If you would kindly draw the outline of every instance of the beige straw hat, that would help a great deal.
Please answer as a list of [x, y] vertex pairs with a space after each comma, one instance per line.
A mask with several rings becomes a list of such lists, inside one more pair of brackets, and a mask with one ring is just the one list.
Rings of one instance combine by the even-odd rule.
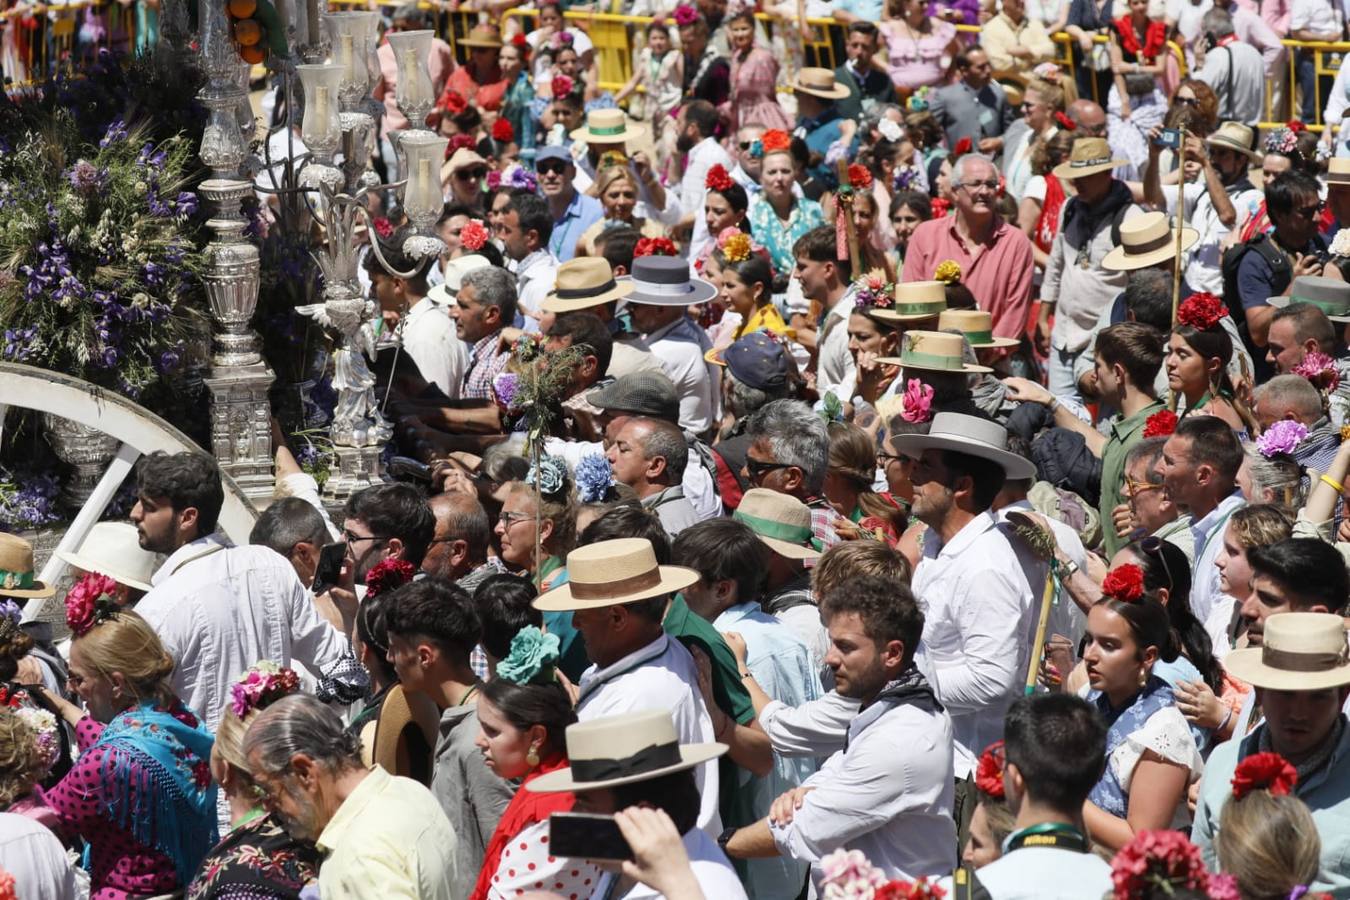
[[1338, 615], [1326, 613], [1296, 612], [1272, 615], [1264, 622], [1263, 646], [1234, 650], [1224, 658], [1224, 667], [1236, 678], [1260, 688], [1285, 691], [1313, 691], [1350, 684], [1350, 650], [1347, 646], [1344, 620]]
[[82, 571], [103, 574], [124, 585], [142, 591], [150, 591], [150, 581], [157, 566], [157, 555], [141, 548], [136, 527], [128, 523], [116, 522], [99, 522], [93, 526], [77, 552], [57, 550], [56, 555], [69, 565]]
[[599, 542], [573, 550], [567, 557], [568, 582], [538, 597], [533, 603], [534, 608], [544, 611], [570, 611], [618, 605], [677, 592], [696, 583], [700, 577], [697, 571], [684, 567], [658, 565], [651, 542], [644, 538], [623, 538]]
[[680, 744], [671, 713], [666, 710], [653, 709], [600, 718], [567, 726], [565, 735], [570, 767], [543, 774], [525, 783], [526, 790], [542, 793], [594, 790], [649, 780], [688, 769], [718, 757], [727, 752], [728, 746], [721, 743]]
[[1000, 465], [1009, 479], [1019, 480], [1033, 477], [1036, 473], [1035, 465], [1029, 460], [1017, 454], [1007, 451], [1007, 430], [998, 422], [977, 416], [948, 412], [939, 412], [933, 417], [928, 434], [894, 434], [891, 440], [897, 451], [912, 456], [917, 456], [927, 449], [949, 450], [990, 460]]
[[850, 95], [847, 87], [838, 83], [832, 70], [824, 68], [812, 67], [801, 68], [789, 87], [794, 91], [808, 94], [825, 99], [842, 99]]
[[941, 331], [955, 330], [962, 333], [973, 348], [1001, 348], [1018, 346], [1021, 342], [1016, 339], [994, 336], [993, 330], [992, 314], [983, 310], [966, 310], [948, 309], [941, 313], [937, 327]]
[[1052, 173], [1059, 179], [1071, 180], [1128, 165], [1128, 161], [1113, 158], [1107, 139], [1098, 137], [1084, 137], [1074, 140], [1069, 159], [1055, 168]]
[[780, 555], [790, 559], [803, 560], [817, 559], [821, 554], [810, 545], [814, 536], [810, 508], [795, 497], [765, 488], [754, 488], [745, 492], [740, 504], [733, 514], [733, 518], [750, 528], [763, 543]]
[[503, 46], [500, 31], [495, 27], [488, 25], [477, 25], [470, 29], [468, 36], [458, 41], [459, 45], [468, 47], [495, 48]]
[[1324, 178], [1325, 182], [1329, 185], [1350, 185], [1350, 158], [1334, 157], [1327, 161], [1328, 168]]
[[939, 281], [915, 281], [895, 284], [894, 293], [895, 302], [893, 308], [874, 308], [866, 310], [866, 314], [882, 321], [893, 322], [911, 322], [938, 317], [946, 307], [946, 283]]
[[[1102, 260], [1102, 268], [1111, 271], [1130, 271], [1145, 268], [1174, 258], [1176, 254], [1176, 237], [1170, 218], [1163, 212], [1155, 211], [1134, 215], [1121, 222], [1119, 227], [1120, 245], [1112, 249]], [[1189, 227], [1182, 227], [1182, 252], [1188, 250], [1199, 240], [1198, 230]]]
[[547, 312], [562, 313], [592, 308], [626, 297], [635, 289], [631, 282], [623, 283], [616, 282], [612, 267], [603, 257], [577, 257], [561, 264], [557, 270], [554, 290], [548, 294], [542, 304], [542, 309]]
[[435, 750], [438, 741], [440, 714], [434, 702], [424, 693], [406, 690], [396, 683], [386, 696], [380, 708], [375, 726], [372, 760], [393, 775], [411, 778], [429, 787], [434, 762]]
[[0, 533], [0, 596], [26, 599], [51, 597], [55, 592], [55, 587], [36, 580], [32, 545], [27, 540], [8, 533]]
[[1256, 148], [1258, 131], [1250, 126], [1233, 121], [1225, 121], [1209, 136], [1205, 139], [1205, 143], [1212, 148], [1221, 147], [1241, 153], [1258, 165], [1262, 162], [1262, 155]]
[[885, 357], [876, 360], [880, 364], [900, 366], [905, 369], [953, 373], [988, 373], [993, 370], [987, 367], [964, 362], [964, 338], [959, 335], [932, 331], [912, 330], [904, 333], [901, 338], [901, 355], [893, 358]]
[[623, 144], [630, 140], [637, 140], [647, 133], [642, 126], [629, 124], [625, 113], [620, 108], [591, 110], [587, 115], [586, 125], [571, 132], [569, 137], [573, 140], [591, 144]]

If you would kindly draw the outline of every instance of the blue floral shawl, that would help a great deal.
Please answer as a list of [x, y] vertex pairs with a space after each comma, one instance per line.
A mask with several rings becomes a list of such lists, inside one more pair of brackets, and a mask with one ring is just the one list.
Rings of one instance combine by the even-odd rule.
[[1143, 690], [1121, 709], [1113, 711], [1107, 696], [1099, 691], [1093, 691], [1087, 698], [1101, 712], [1109, 727], [1106, 743], [1107, 766], [1102, 776], [1089, 794], [1089, 799], [1100, 808], [1117, 817], [1124, 817], [1128, 806], [1128, 792], [1124, 789], [1109, 762], [1113, 753], [1132, 734], [1140, 730], [1153, 714], [1175, 702], [1171, 687], [1159, 677], [1150, 676]]

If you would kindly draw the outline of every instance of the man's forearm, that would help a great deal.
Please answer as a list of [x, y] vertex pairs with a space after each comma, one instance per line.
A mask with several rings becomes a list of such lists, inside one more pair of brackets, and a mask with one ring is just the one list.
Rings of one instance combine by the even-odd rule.
[[459, 433], [493, 434], [502, 432], [501, 412], [497, 406], [484, 402], [482, 406], [468, 407], [439, 407], [438, 413], [424, 418], [427, 424]]
[[781, 855], [773, 839], [767, 817], [751, 825], [743, 827], [736, 831], [726, 843], [725, 851], [728, 856], [734, 859], [774, 858]]
[[716, 736], [718, 740], [727, 744], [729, 748], [728, 754], [735, 763], [759, 777], [766, 777], [773, 769], [773, 751], [768, 737], [753, 721], [748, 725], [734, 724], [733, 728], [724, 728], [722, 734]]

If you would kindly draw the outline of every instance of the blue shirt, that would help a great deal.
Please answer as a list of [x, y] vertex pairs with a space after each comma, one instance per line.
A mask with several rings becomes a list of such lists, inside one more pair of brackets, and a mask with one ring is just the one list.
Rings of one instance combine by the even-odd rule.
[[592, 225], [603, 218], [603, 209], [599, 199], [574, 191], [574, 195], [562, 217], [554, 222], [553, 232], [549, 240], [549, 247], [559, 262], [565, 262], [574, 258], [577, 244], [581, 235]]
[[[832, 145], [841, 138], [843, 120], [835, 106], [831, 105], [817, 117], [800, 119], [793, 134], [803, 138], [809, 150], [824, 157]], [[837, 172], [824, 163], [823, 158], [821, 163], [808, 169], [811, 176], [832, 187], [838, 183]]]
[[867, 21], [875, 23], [881, 19], [883, 6], [881, 0], [835, 0], [833, 6], [835, 10], [847, 12]]

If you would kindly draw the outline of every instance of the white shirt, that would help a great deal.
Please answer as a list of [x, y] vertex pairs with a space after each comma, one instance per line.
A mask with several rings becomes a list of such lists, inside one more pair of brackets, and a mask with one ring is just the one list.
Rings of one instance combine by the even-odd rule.
[[1193, 613], [1205, 626], [1211, 637], [1215, 657], [1221, 659], [1229, 650], [1227, 631], [1232, 608], [1231, 599], [1225, 604], [1225, 596], [1220, 587], [1220, 574], [1215, 563], [1217, 556], [1223, 547], [1223, 534], [1232, 513], [1247, 504], [1240, 491], [1235, 491], [1201, 519], [1191, 525], [1195, 550], [1191, 596], [1190, 600]]
[[1175, 21], [1177, 29], [1185, 38], [1183, 45], [1188, 47], [1196, 37], [1200, 34], [1201, 24], [1204, 14], [1213, 7], [1212, 0], [1201, 0], [1197, 3], [1190, 0], [1167, 0], [1165, 18], [1171, 21]]
[[849, 725], [858, 714], [860, 701], [845, 697], [832, 690], [821, 697], [796, 707], [791, 707], [777, 700], [772, 701], [761, 710], [758, 717], [761, 729], [768, 735], [775, 754], [786, 756], [810, 756], [825, 757], [843, 749]]
[[[743, 885], [734, 868], [714, 840], [697, 827], [683, 834], [682, 840], [692, 868], [694, 877], [705, 898], [721, 900], [744, 900], [747, 896]], [[646, 885], [637, 882], [630, 890], [618, 896], [620, 900], [659, 900], [665, 896]], [[605, 898], [616, 876], [607, 872], [598, 882], [592, 898]]]
[[946, 712], [931, 712], [903, 702], [887, 708], [879, 704], [859, 714], [849, 726], [848, 748], [836, 751], [804, 785], [815, 789], [806, 794], [791, 822], [782, 825], [770, 822], [772, 836], [781, 853], [812, 862], [812, 879], [819, 891], [821, 858], [840, 848], [860, 851], [889, 878], [911, 878], [948, 874], [956, 862], [956, 830], [952, 815], [954, 792], [952, 722]]
[[704, 354], [713, 346], [705, 331], [687, 316], [681, 315], [678, 319], [644, 337], [645, 343], [675, 386], [680, 399], [680, 427], [696, 435], [702, 435], [716, 423], [720, 393], [720, 366], [707, 362]]
[[427, 382], [435, 384], [449, 399], [457, 399], [468, 358], [467, 348], [457, 335], [456, 327], [447, 314], [428, 298], [424, 297], [411, 307], [400, 323], [400, 333], [404, 349], [413, 360], [422, 376]]
[[682, 209], [694, 216], [693, 230], [688, 253], [689, 259], [696, 259], [709, 241], [715, 237], [708, 232], [704, 210], [707, 193], [706, 184], [707, 173], [713, 165], [721, 164], [729, 172], [736, 164], [714, 137], [707, 137], [698, 142], [687, 155], [686, 167], [680, 183], [680, 201]]
[[33, 819], [14, 813], [0, 813], [0, 868], [12, 875], [15, 880], [16, 896], [24, 900], [76, 900], [76, 885], [74, 872], [60, 842], [50, 830]]
[[[1034, 641], [1049, 571], [1047, 563], [1029, 550], [1023, 541], [1014, 539], [1008, 517], [1010, 511], [1035, 511], [1030, 501], [1022, 500], [1000, 508], [997, 512], [998, 519], [1009, 538], [1036, 602], [1035, 613], [1029, 620], [1028, 648]], [[1086, 630], [1086, 616], [1061, 585], [1051, 597], [1052, 607], [1047, 624], [1046, 638], [1058, 633], [1076, 643]], [[1077, 532], [1066, 524], [1050, 517], [1045, 517], [1059, 547], [1079, 569], [1087, 569], [1087, 553]]]
[[[1188, 253], [1184, 274], [1185, 281], [1195, 291], [1223, 295], [1223, 279], [1221, 267], [1223, 244], [1232, 230], [1221, 222], [1203, 175], [1198, 181], [1188, 183], [1182, 187], [1185, 220], [1199, 232], [1199, 239]], [[1239, 189], [1235, 186], [1227, 186], [1226, 191], [1236, 210], [1241, 211], [1246, 203], [1262, 200], [1262, 192], [1254, 188]], [[1164, 192], [1168, 195], [1168, 213], [1175, 215], [1176, 195], [1174, 190]], [[1259, 75], [1254, 77], [1260, 89], [1264, 90], [1264, 81]], [[1220, 49], [1210, 54], [1224, 55]], [[1239, 218], [1234, 227], [1243, 224]], [[1206, 59], [1207, 70], [1212, 60]]]
[[980, 751], [1002, 737], [1004, 712], [1022, 694], [1029, 658], [1028, 635], [1035, 606], [1030, 588], [1012, 545], [997, 525], [994, 515], [987, 511], [970, 520], [944, 547], [935, 529], [926, 530], [921, 558], [911, 584], [926, 617], [918, 663], [930, 677], [939, 698], [951, 716], [956, 746], [955, 776], [963, 778], [972, 770]]
[[1289, 29], [1290, 35], [1299, 30], [1305, 30], [1322, 33], [1339, 32], [1340, 27], [1333, 5], [1327, 0], [1293, 0]]
[[[1204, 64], [1194, 77], [1210, 86], [1215, 92], [1219, 100], [1218, 113], [1222, 120], [1232, 120], [1253, 126], [1260, 120], [1263, 109], [1266, 83], [1265, 61], [1257, 48], [1241, 41], [1235, 41], [1212, 49], [1205, 54]], [[1231, 64], [1231, 96], [1229, 90]]]
[[[680, 744], [715, 742], [713, 726], [699, 689], [697, 669], [692, 657], [680, 642], [663, 633], [658, 639], [604, 668], [592, 664], [582, 675], [578, 684], [579, 694], [576, 710], [579, 722], [638, 711], [664, 708], [670, 711]], [[713, 838], [723, 830], [718, 809], [719, 791], [718, 763], [714, 758], [693, 770], [701, 798], [698, 825]]]
[[[820, 341], [818, 350], [817, 379], [818, 389], [822, 394], [827, 390], [853, 384], [856, 377], [856, 365], [848, 346], [849, 342], [848, 329], [849, 318], [855, 307], [855, 288], [851, 284], [849, 289], [830, 309], [825, 320], [828, 330]], [[840, 401], [848, 401], [851, 397], [839, 396]], [[832, 319], [837, 320], [834, 324], [829, 324]]]
[[176, 664], [170, 680], [177, 696], [215, 729], [230, 699], [230, 685], [251, 666], [264, 658], [285, 667], [298, 660], [315, 674], [349, 650], [347, 638], [317, 614], [310, 596], [286, 558], [262, 546], [233, 547], [223, 535], [214, 534], [182, 546], [170, 556], [151, 579], [152, 589], [137, 605], [136, 611], [155, 629]]
[[[993, 862], [980, 868], [976, 874], [980, 883], [994, 900], [1078, 900], [1110, 895], [1112, 891], [1111, 865], [1092, 852], [1082, 853], [1067, 849], [1030, 846], [1006, 853]], [[944, 878], [939, 884], [951, 894], [951, 878]]]
[[518, 312], [523, 318], [523, 328], [528, 333], [537, 333], [539, 329], [539, 320], [542, 313], [541, 307], [546, 295], [554, 289], [559, 262], [547, 248], [543, 248], [528, 255], [517, 263], [515, 272], [517, 281], [518, 303]]

